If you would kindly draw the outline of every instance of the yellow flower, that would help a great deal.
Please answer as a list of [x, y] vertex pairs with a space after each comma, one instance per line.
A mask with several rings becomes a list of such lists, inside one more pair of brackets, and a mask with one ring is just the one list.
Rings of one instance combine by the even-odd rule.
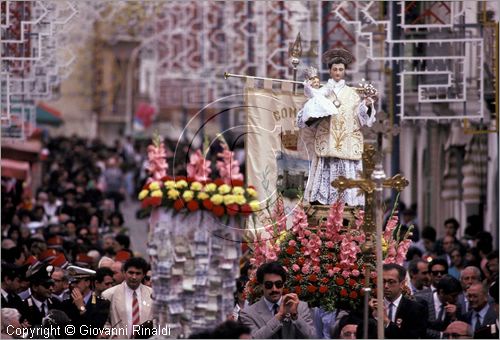
[[235, 201], [238, 205], [242, 205], [246, 203], [246, 200], [244, 196], [242, 195], [235, 195]]
[[165, 182], [164, 183], [165, 187], [168, 189], [174, 189], [176, 185], [175, 181], [169, 180]]
[[143, 189], [145, 190], [143, 190], [139, 193], [138, 198], [139, 200], [143, 200], [149, 193], [149, 190]]
[[152, 191], [159, 190], [160, 188], [160, 183], [156, 181], [150, 183], [149, 188]]
[[200, 182], [194, 181], [196, 182], [192, 182], [191, 186], [191, 190], [198, 191], [200, 191], [203, 187], [203, 186]]
[[243, 195], [245, 193], [245, 189], [240, 186], [235, 186], [237, 187], [234, 187], [232, 191], [233, 193], [234, 194], [239, 195]]
[[188, 183], [184, 180], [180, 180], [176, 182], [175, 187], [178, 189], [184, 188], [188, 186]]
[[231, 191], [231, 187], [229, 185], [225, 184], [224, 184], [220, 186], [219, 185], [218, 192], [221, 194], [226, 194], [230, 192]]
[[276, 239], [276, 244], [278, 244], [278, 245], [285, 240], [285, 239], [287, 235], [287, 234], [286, 230], [282, 231], [278, 236], [277, 241]]
[[382, 236], [382, 250], [385, 255], [386, 251], [387, 253], [388, 245], [385, 239]]
[[248, 194], [252, 197], [257, 197], [257, 193], [255, 189], [251, 188], [247, 188], [246, 190]]
[[182, 196], [185, 201], [188, 202], [192, 200], [194, 196], [194, 195], [193, 191], [189, 190], [186, 190], [183, 194]]
[[151, 197], [163, 197], [163, 194], [161, 190], [155, 190], [151, 192]]
[[224, 204], [227, 205], [234, 204], [235, 202], [235, 196], [233, 195], [225, 195], [224, 197], [223, 195]]
[[198, 199], [200, 200], [204, 200], [210, 197], [209, 196], [207, 193], [203, 192], [199, 192], [197, 196]]
[[249, 205], [253, 212], [254, 211], [258, 211], [260, 208], [260, 204], [258, 200], [254, 200], [250, 202], [249, 201]]
[[204, 190], [207, 192], [212, 192], [216, 190], [217, 189], [217, 185], [214, 183], [208, 183], [210, 184], [205, 185]]
[[222, 204], [223, 200], [224, 202], [224, 197], [222, 195], [217, 194], [213, 195], [210, 199], [210, 200], [213, 204], [218, 205]]
[[169, 189], [171, 190], [168, 190], [167, 195], [169, 199], [173, 199], [174, 200], [178, 198], [180, 194], [178, 190], [173, 189]]

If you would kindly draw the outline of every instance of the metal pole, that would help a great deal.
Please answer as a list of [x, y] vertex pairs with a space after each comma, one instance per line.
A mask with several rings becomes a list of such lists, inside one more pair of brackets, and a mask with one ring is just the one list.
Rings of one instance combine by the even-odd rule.
[[375, 211], [376, 231], [376, 259], [377, 281], [377, 339], [384, 339], [384, 322], [383, 277], [383, 268], [382, 237], [383, 230], [382, 229], [383, 218], [382, 209], [383, 182], [386, 176], [381, 163], [379, 162], [375, 167], [371, 178], [376, 182], [375, 193], [375, 197], [376, 207]]

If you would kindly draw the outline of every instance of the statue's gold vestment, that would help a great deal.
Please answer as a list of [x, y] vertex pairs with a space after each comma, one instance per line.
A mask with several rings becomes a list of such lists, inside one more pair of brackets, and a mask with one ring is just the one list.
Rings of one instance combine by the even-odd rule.
[[[318, 157], [334, 157], [342, 159], [355, 160], [361, 160], [363, 148], [363, 136], [360, 130], [360, 125], [358, 117], [358, 109], [360, 102], [360, 97], [353, 88], [346, 86], [336, 95], [341, 104], [339, 108], [339, 113], [331, 115], [328, 119], [323, 119], [318, 125], [315, 137], [315, 151]], [[336, 99], [333, 94], [327, 98], [333, 101]]]

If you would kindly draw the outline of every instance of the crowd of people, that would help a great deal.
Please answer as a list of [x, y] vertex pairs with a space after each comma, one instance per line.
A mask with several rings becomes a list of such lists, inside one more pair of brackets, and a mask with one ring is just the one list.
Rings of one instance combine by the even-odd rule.
[[[149, 337], [147, 330], [153, 328], [151, 276], [149, 261], [133, 251], [122, 212], [124, 200], [134, 195], [147, 175], [143, 170], [141, 154], [128, 139], [109, 148], [96, 141], [62, 137], [51, 139], [47, 145], [48, 156], [44, 161], [42, 184], [31, 199], [21, 183], [2, 177], [2, 259], [1, 300], [2, 337], [25, 338], [110, 338]], [[471, 225], [463, 233], [457, 219], [451, 218], [444, 222], [445, 235], [437, 240], [437, 231], [431, 226], [414, 230], [414, 238], [404, 266], [384, 265], [384, 320], [385, 338], [399, 338], [498, 337], [498, 250], [494, 249], [492, 234]], [[364, 324], [361, 310], [338, 310], [327, 312], [318, 307], [311, 308], [294, 294], [282, 294], [286, 283], [286, 271], [277, 263], [269, 263], [257, 269], [257, 280], [262, 285], [263, 297], [251, 306], [245, 297], [246, 272], [237, 282], [234, 311], [221, 325], [207, 325], [207, 332], [183, 335], [192, 338], [359, 338], [363, 336]], [[369, 338], [376, 338], [377, 303], [373, 299], [369, 305], [371, 312], [367, 328]], [[402, 223], [407, 227], [418, 224], [411, 209], [401, 209]], [[74, 334], [44, 332], [54, 326], [74, 325], [78, 331]], [[127, 334], [114, 334], [111, 329], [121, 330]]]

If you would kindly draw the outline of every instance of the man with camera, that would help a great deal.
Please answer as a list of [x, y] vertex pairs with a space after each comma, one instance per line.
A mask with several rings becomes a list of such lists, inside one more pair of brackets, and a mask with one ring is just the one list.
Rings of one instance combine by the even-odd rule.
[[243, 324], [250, 327], [252, 336], [254, 338], [294, 339], [305, 338], [315, 338], [316, 335], [312, 316], [308, 307], [307, 303], [300, 301], [297, 295], [292, 293], [283, 295], [283, 289], [286, 278], [286, 273], [283, 267], [277, 262], [271, 262], [262, 265], [257, 271], [257, 280], [262, 287], [263, 297], [253, 305], [246, 307], [241, 311], [240, 320]]

